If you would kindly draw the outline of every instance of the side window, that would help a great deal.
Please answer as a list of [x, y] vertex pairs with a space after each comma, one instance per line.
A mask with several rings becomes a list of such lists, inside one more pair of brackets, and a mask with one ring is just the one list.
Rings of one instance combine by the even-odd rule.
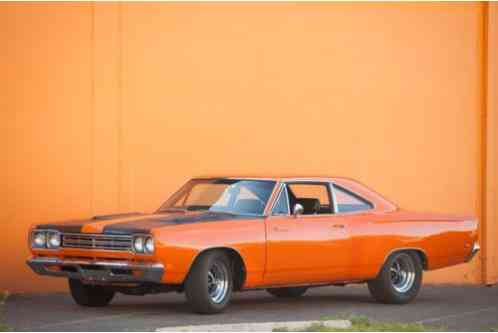
[[288, 193], [290, 205], [292, 208], [297, 203], [302, 205], [304, 209], [303, 215], [324, 214], [332, 214], [332, 208], [329, 187], [327, 183], [288, 183]]
[[272, 210], [272, 215], [289, 215], [289, 204], [287, 191], [285, 186], [284, 186], [281, 191], [277, 200]]
[[339, 213], [350, 212], [355, 212], [367, 210], [372, 209], [373, 205], [369, 202], [365, 200], [357, 195], [341, 187], [334, 184], [333, 188], [334, 188], [335, 199], [337, 203], [337, 208]]

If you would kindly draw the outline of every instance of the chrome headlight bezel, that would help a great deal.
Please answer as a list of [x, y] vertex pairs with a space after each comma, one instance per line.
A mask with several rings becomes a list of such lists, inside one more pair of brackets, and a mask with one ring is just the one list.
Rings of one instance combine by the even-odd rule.
[[45, 230], [33, 230], [31, 233], [30, 240], [30, 244], [31, 248], [39, 249], [46, 248], [46, 240], [47, 234]]
[[[61, 247], [62, 243], [62, 238], [60, 232], [56, 230], [49, 230], [35, 229], [31, 231], [30, 240], [30, 244], [31, 248], [36, 249], [42, 249], [57, 250]], [[58, 240], [58, 242], [52, 242], [52, 240]]]
[[151, 237], [147, 237], [145, 242], [145, 246], [144, 247], [147, 253], [153, 254], [155, 251], [155, 243], [153, 238]]
[[[48, 249], [56, 249], [60, 248], [62, 244], [62, 240], [61, 233], [57, 231], [48, 231], [47, 234], [46, 240], [46, 244]], [[53, 241], [56, 241], [56, 243], [51, 242]]]
[[[134, 253], [144, 255], [150, 255], [154, 254], [155, 250], [155, 243], [154, 238], [150, 235], [145, 235], [139, 234], [141, 235], [133, 235], [132, 242], [132, 249]], [[152, 248], [152, 252], [150, 248], [150, 247], [147, 246], [147, 243], [150, 243], [151, 241], [153, 245]]]

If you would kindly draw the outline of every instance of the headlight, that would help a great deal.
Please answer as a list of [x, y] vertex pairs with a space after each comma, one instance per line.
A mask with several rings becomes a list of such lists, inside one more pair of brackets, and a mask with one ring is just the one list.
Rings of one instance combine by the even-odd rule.
[[45, 248], [46, 246], [46, 232], [44, 231], [33, 231], [32, 236], [32, 242], [31, 246], [34, 248]]
[[153, 253], [155, 249], [154, 241], [152, 237], [148, 237], [146, 240], [145, 247], [146, 252], [149, 253]]
[[59, 248], [61, 244], [61, 236], [59, 232], [48, 232], [47, 235], [48, 235], [47, 242], [47, 247], [50, 248]]
[[60, 232], [56, 231], [48, 230], [33, 230], [31, 236], [31, 248], [39, 248], [58, 249], [61, 245], [61, 236]]
[[137, 236], [134, 240], [133, 245], [135, 252], [139, 253], [143, 253], [144, 251], [144, 237], [140, 236]]
[[143, 235], [138, 235], [133, 238], [133, 249], [135, 253], [146, 254], [151, 254], [155, 251], [154, 241], [152, 237], [146, 235], [142, 236]]

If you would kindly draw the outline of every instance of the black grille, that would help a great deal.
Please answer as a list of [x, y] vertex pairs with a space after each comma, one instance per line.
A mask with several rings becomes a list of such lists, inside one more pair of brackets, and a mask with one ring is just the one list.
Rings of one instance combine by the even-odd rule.
[[127, 251], [132, 251], [132, 236], [114, 235], [84, 234], [70, 234], [66, 233], [62, 235], [62, 247], [67, 248], [97, 249], [104, 250]]

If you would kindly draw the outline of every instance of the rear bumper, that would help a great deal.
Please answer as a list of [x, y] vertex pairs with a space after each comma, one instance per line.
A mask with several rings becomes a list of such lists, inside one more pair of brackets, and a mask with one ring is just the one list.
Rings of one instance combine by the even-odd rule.
[[475, 242], [472, 249], [470, 254], [469, 254], [465, 260], [465, 262], [470, 262], [474, 257], [480, 250], [480, 245], [476, 242]]
[[62, 259], [49, 257], [33, 257], [27, 261], [28, 266], [35, 272], [42, 275], [79, 279], [88, 282], [113, 283], [140, 283], [147, 282], [160, 283], [164, 273], [164, 266], [160, 263], [142, 263], [127, 261], [83, 260]]

